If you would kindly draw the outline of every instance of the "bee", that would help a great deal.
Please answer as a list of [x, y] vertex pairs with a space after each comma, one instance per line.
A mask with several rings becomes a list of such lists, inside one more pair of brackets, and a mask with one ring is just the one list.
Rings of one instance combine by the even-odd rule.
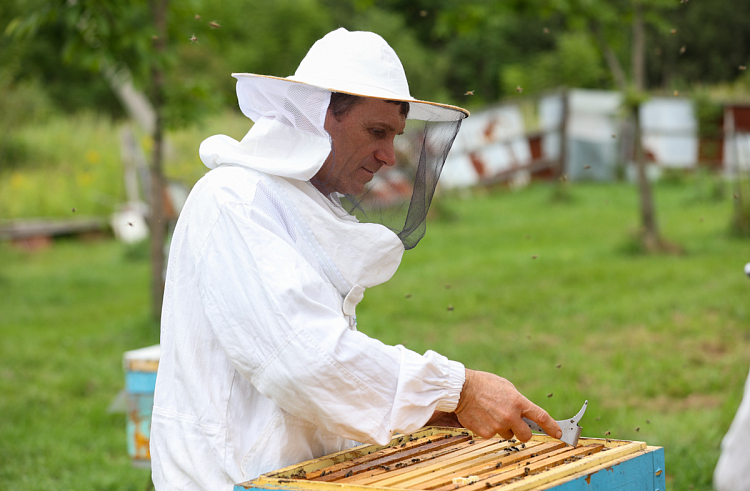
[[416, 463], [420, 462], [420, 459], [419, 458], [414, 458], [410, 460], [414, 463]]
[[211, 21], [210, 23], [209, 21], [209, 26], [214, 29], [218, 29], [222, 27], [220, 25], [219, 23], [215, 21]]
[[611, 432], [610, 431], [606, 431], [605, 434], [605, 436], [610, 436]]
[[525, 467], [524, 470], [524, 475], [527, 476], [530, 474], [530, 469], [529, 467]]
[[426, 17], [428, 14], [429, 13], [425, 10], [421, 10], [420, 12], [420, 16], [422, 17]]
[[684, 54], [686, 50], [686, 47], [684, 46], [683, 45], [680, 49], [680, 54]]
[[406, 293], [405, 298], [407, 298], [407, 299], [411, 297], [411, 296], [410, 292], [409, 294], [407, 294]]
[[558, 368], [561, 368], [561, 364], [557, 364], [556, 367], [556, 368], [560, 369]]
[[474, 90], [469, 90], [464, 93], [465, 96], [473, 96], [474, 94]]
[[74, 214], [76, 212], [76, 208], [75, 207], [71, 210]]
[[194, 33], [190, 39], [190, 42], [193, 43], [197, 42], [198, 40], [198, 39], [195, 35]]
[[450, 304], [447, 308], [448, 311], [453, 311], [454, 309], [455, 308], [451, 305]]
[[536, 255], [532, 255], [532, 259], [535, 259], [539, 256]]
[[553, 393], [549, 393], [548, 395], [547, 393], [547, 397], [550, 398], [553, 396]]
[[520, 85], [516, 87], [516, 90], [519, 94], [522, 93], [523, 89]]
[[198, 14], [195, 14], [195, 20], [200, 20], [201, 18], [202, 17]]
[[636, 432], [639, 432], [640, 431], [640, 427], [636, 427]]
[[353, 471], [351, 470], [347, 472], [344, 477], [347, 478], [352, 476], [353, 475]]
[[745, 65], [741, 65], [737, 68], [742, 71], [746, 70], [747, 67]]
[[133, 226], [133, 223], [132, 222], [128, 222], [129, 227], [130, 226]]
[[550, 31], [549, 30], [546, 26], [543, 30], [543, 31], [545, 34], [549, 34]]
[[648, 424], [650, 424], [650, 420], [647, 419], [646, 422]]
[[591, 167], [590, 165], [586, 165], [585, 164], [584, 169], [586, 169], [586, 170], [591, 168]]
[[612, 139], [613, 138], [616, 138], [616, 134], [612, 133], [614, 134], [611, 134]]
[[676, 29], [672, 29], [670, 32], [671, 35], [675, 35], [677, 31]]
[[673, 94], [675, 97], [679, 96], [679, 91], [675, 90]]
[[560, 181], [564, 182], [567, 181], [567, 175], [563, 174], [560, 178]]

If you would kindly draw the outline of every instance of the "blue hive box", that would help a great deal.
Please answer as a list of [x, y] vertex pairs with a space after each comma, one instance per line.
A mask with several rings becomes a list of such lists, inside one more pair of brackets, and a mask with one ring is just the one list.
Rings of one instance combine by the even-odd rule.
[[152, 346], [130, 351], [124, 353], [123, 360], [125, 375], [125, 386], [127, 406], [126, 431], [128, 453], [135, 467], [150, 467], [150, 454], [149, 445], [151, 420], [157, 371], [160, 357], [160, 345]]

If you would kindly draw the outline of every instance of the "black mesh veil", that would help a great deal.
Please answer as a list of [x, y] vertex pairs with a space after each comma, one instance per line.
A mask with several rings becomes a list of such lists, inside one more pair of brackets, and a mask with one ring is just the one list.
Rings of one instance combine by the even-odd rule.
[[[417, 100], [382, 99], [407, 106], [404, 132], [394, 138], [395, 165], [382, 165], [360, 195], [341, 195], [328, 188], [327, 177], [339, 172], [331, 137], [325, 127], [325, 121], [333, 104], [332, 91], [286, 79], [248, 74], [235, 74], [240, 109], [256, 123], [239, 144], [226, 141], [228, 137], [205, 140], [201, 147], [201, 157], [208, 167], [224, 162], [247, 162], [248, 166], [269, 174], [311, 181], [333, 199], [339, 199], [344, 209], [361, 221], [382, 224], [398, 235], [407, 250], [413, 248], [425, 234], [425, 222], [447, 155], [468, 112], [460, 108]], [[334, 160], [325, 172], [320, 168], [321, 161], [331, 156]], [[350, 98], [356, 94], [338, 93], [337, 99]]]
[[361, 221], [383, 224], [398, 235], [407, 250], [415, 247], [424, 235], [426, 230], [426, 219], [446, 158], [460, 128], [461, 119], [453, 121], [425, 121], [408, 119], [402, 135], [397, 136], [394, 145], [396, 152], [396, 164], [390, 167], [384, 166], [365, 187], [363, 193], [357, 196], [347, 195], [340, 197], [342, 206]]

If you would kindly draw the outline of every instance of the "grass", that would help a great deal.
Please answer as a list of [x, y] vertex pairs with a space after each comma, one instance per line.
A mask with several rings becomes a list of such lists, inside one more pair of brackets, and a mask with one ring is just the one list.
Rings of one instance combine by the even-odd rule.
[[[392, 280], [368, 291], [358, 310], [359, 329], [388, 343], [400, 343], [421, 352], [431, 348], [473, 368], [500, 373], [558, 419], [574, 414], [586, 398], [590, 406], [582, 422], [584, 436], [639, 440], [666, 448], [668, 489], [709, 490], [720, 443], [739, 405], [750, 356], [750, 285], [741, 268], [750, 258], [750, 243], [728, 235], [731, 201], [696, 195], [694, 182], [658, 186], [655, 194], [663, 235], [686, 251], [681, 256], [643, 256], [636, 253], [632, 238], [638, 222], [636, 189], [627, 185], [574, 185], [566, 202], [552, 201], [553, 187], [539, 184], [522, 191], [439, 197], [441, 212], [428, 225], [427, 235], [416, 249], [405, 254], [403, 264]], [[107, 414], [107, 406], [123, 385], [122, 352], [158, 342], [157, 327], [148, 320], [148, 263], [109, 240], [94, 242], [57, 241], [51, 249], [28, 254], [0, 245], [0, 490], [62, 489], [125, 490], [145, 488], [149, 472], [129, 467], [125, 445], [125, 416]]]

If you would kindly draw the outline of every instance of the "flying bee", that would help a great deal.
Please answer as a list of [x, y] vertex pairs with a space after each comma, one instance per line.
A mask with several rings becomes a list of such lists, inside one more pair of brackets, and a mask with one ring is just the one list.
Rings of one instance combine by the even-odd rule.
[[553, 393], [549, 393], [548, 395], [547, 393], [547, 397], [550, 398], [553, 396]]
[[584, 169], [590, 169], [591, 167], [590, 165], [586, 165], [585, 164]]
[[672, 29], [670, 32], [671, 35], [675, 35], [677, 31], [676, 29]]
[[455, 308], [451, 305], [450, 304], [447, 308], [448, 311], [453, 311], [454, 309]]
[[532, 259], [535, 259], [539, 256], [536, 255], [532, 255]]
[[473, 96], [474, 94], [474, 90], [469, 90], [464, 93], [465, 96]]
[[543, 31], [545, 34], [549, 34], [549, 30], [546, 26], [543, 30]]
[[195, 20], [200, 20], [201, 18], [202, 17], [198, 14], [195, 14]]
[[523, 92], [523, 89], [520, 85], [516, 87], [516, 90], [519, 94]]
[[680, 54], [684, 54], [686, 50], [686, 47], [684, 46], [683, 45], [680, 49]]
[[209, 26], [214, 29], [218, 29], [222, 27], [220, 25], [219, 23], [215, 21], [211, 21], [210, 23], [209, 21]]
[[606, 431], [605, 434], [605, 436], [610, 436], [611, 432], [610, 431]]
[[198, 39], [195, 35], [194, 33], [190, 39], [191, 44], [192, 43], [196, 43], [198, 40]]

